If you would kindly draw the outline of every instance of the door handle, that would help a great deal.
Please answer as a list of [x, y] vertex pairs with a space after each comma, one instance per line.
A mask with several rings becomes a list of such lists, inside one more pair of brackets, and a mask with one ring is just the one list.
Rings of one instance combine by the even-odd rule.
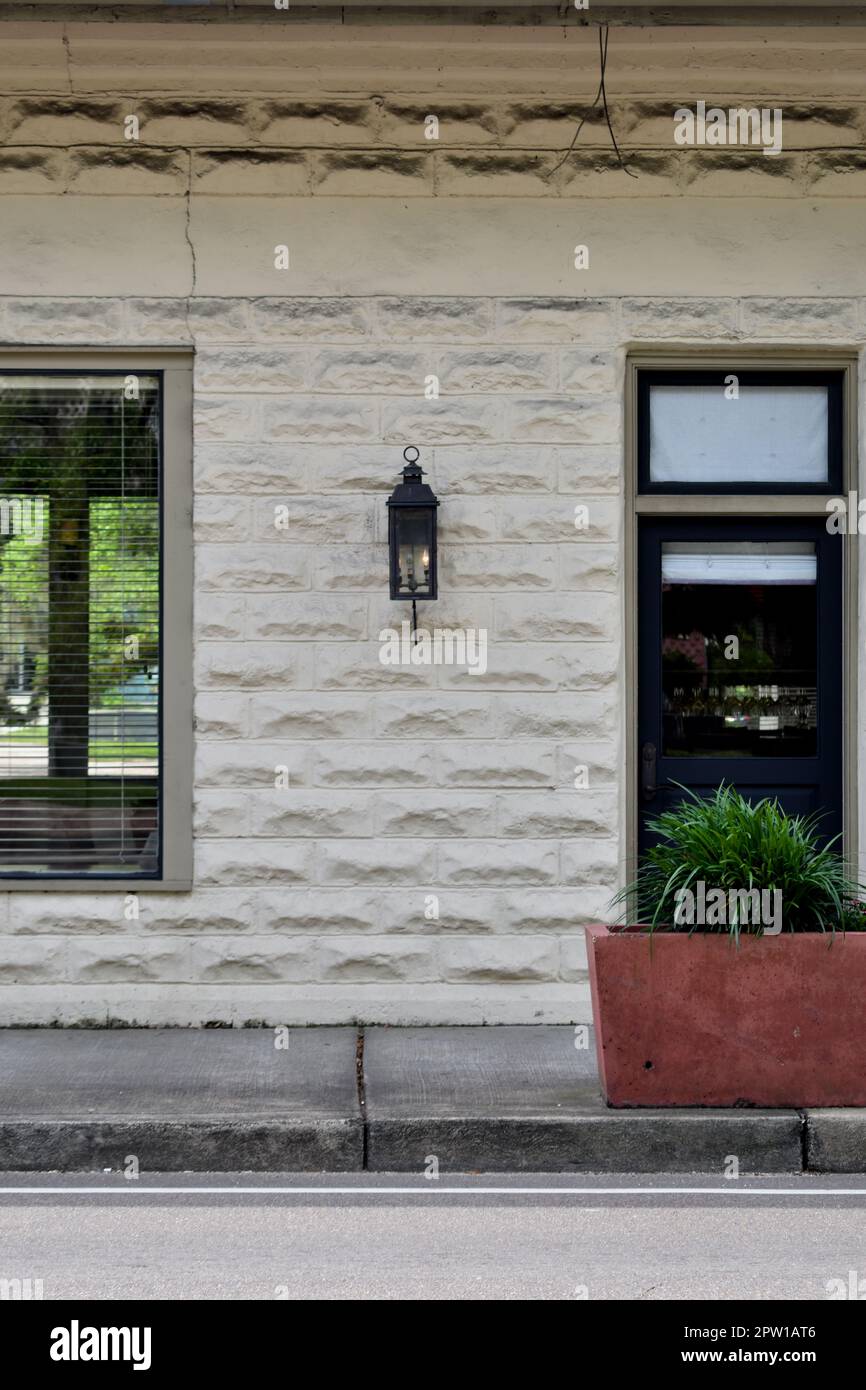
[[643, 801], [651, 801], [655, 797], [657, 789], [656, 779], [657, 749], [655, 744], [648, 742], [643, 745], [641, 752], [641, 793]]

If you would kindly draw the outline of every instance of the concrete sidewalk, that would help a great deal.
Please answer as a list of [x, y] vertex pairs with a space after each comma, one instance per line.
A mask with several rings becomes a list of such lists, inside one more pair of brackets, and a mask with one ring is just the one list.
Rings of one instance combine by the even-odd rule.
[[122, 1171], [129, 1155], [136, 1156], [141, 1171], [327, 1171], [424, 1172], [435, 1157], [440, 1172], [724, 1172], [728, 1156], [737, 1156], [740, 1172], [866, 1171], [866, 1111], [609, 1110], [600, 1097], [592, 1037], [588, 1049], [578, 1047], [572, 1026], [320, 1029], [276, 1030], [0, 1030], [0, 1171]]

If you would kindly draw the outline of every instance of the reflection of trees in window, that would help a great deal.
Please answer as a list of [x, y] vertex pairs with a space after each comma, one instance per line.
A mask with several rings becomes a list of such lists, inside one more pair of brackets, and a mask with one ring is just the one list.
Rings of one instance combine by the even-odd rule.
[[[6, 502], [18, 501], [30, 511], [38, 498], [42, 533], [16, 534], [16, 526], [3, 524], [0, 544], [0, 748], [5, 742], [5, 791], [23, 790], [41, 802], [48, 821], [48, 792], [81, 807], [94, 807], [90, 784], [99, 777], [102, 809], [111, 804], [111, 782], [116, 783], [123, 809], [115, 818], [120, 842], [143, 798], [125, 775], [128, 762], [143, 754], [155, 772], [159, 651], [159, 396], [156, 378], [139, 378], [139, 399], [125, 399], [123, 377], [9, 376], [0, 379], [0, 494]], [[90, 842], [90, 858], [100, 857], [91, 811], [79, 818], [79, 842]], [[150, 722], [139, 723], [137, 745], [129, 736], [128, 713], [141, 707], [150, 712]], [[7, 780], [27, 771], [26, 788]], [[17, 513], [11, 504], [1, 513], [4, 524]], [[38, 788], [34, 772], [41, 772], [47, 785]], [[116, 711], [113, 722], [102, 717], [100, 710]], [[3, 862], [4, 828], [0, 825], [0, 858]], [[155, 782], [146, 800], [155, 805]]]

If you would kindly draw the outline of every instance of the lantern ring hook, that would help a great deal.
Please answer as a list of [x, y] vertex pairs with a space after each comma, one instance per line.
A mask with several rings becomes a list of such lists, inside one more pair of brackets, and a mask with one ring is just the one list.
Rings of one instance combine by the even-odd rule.
[[[411, 465], [417, 462], [420, 456], [420, 450], [415, 446], [410, 445], [403, 449], [403, 457], [406, 462]], [[414, 454], [413, 458], [409, 458], [410, 452]]]

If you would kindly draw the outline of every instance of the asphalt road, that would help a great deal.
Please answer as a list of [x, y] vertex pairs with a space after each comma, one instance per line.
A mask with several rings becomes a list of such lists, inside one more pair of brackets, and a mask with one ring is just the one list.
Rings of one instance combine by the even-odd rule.
[[118, 1175], [6, 1174], [0, 1184], [0, 1279], [41, 1279], [44, 1299], [551, 1299], [783, 1299], [828, 1300], [828, 1281], [866, 1278], [866, 1176], [751, 1179], [728, 1181], [704, 1177], [443, 1176], [437, 1182], [398, 1176], [150, 1175], [128, 1182]]

